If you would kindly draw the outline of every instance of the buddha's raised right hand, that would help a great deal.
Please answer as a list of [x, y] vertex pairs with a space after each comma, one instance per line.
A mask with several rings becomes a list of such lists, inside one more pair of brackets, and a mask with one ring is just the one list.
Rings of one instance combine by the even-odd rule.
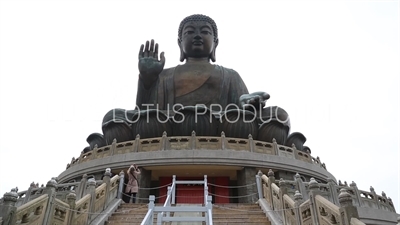
[[151, 42], [147, 41], [145, 46], [142, 44], [140, 48], [139, 54], [138, 56], [139, 60], [138, 64], [140, 75], [139, 75], [143, 82], [146, 88], [150, 87], [157, 79], [159, 74], [161, 73], [164, 67], [165, 63], [165, 61], [164, 52], [161, 52], [160, 56], [160, 60], [158, 60], [158, 43], [154, 44], [154, 40], [151, 40]]

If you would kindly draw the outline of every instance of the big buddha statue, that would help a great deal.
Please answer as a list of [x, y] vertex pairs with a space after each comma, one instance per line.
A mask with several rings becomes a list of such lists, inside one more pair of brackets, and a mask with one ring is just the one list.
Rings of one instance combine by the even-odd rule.
[[275, 106], [271, 107], [264, 107], [270, 96], [268, 93], [261, 91], [250, 93], [241, 77], [235, 70], [215, 64], [216, 60], [216, 49], [219, 42], [217, 25], [213, 19], [204, 15], [196, 14], [184, 18], [179, 25], [177, 42], [180, 49], [180, 61], [184, 63], [171, 68], [164, 68], [165, 60], [164, 52], [159, 53], [159, 46], [153, 39], [141, 45], [138, 55], [138, 64], [139, 72], [136, 102], [137, 108], [132, 110], [118, 109], [112, 109], [104, 116], [102, 125], [103, 135], [97, 134], [90, 139], [105, 145], [110, 145], [114, 138], [119, 142], [131, 140], [138, 135], [142, 138], [160, 137], [165, 131], [170, 136], [184, 136], [189, 135], [194, 131], [197, 135], [208, 136], [216, 136], [224, 132], [226, 136], [241, 138], [246, 138], [250, 135], [255, 139], [271, 142], [273, 138], [280, 144], [285, 144], [290, 128], [289, 118], [285, 110]]

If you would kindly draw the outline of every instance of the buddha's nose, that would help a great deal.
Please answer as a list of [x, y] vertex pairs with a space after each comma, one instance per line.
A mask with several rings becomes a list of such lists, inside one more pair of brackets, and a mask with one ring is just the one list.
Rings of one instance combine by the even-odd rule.
[[194, 39], [199, 40], [203, 39], [202, 38], [199, 33], [195, 33], [197, 34], [194, 36]]

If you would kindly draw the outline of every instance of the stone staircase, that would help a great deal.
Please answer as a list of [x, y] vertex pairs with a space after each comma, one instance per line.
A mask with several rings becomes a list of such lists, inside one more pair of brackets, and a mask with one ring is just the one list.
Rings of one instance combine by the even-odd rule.
[[244, 203], [235, 204], [231, 203], [232, 204], [217, 204], [213, 206], [213, 224], [216, 225], [271, 225], [271, 223], [262, 210], [258, 204]]
[[[126, 203], [122, 203], [118, 208], [108, 219], [105, 224], [106, 225], [140, 225], [146, 214], [148, 210], [148, 204], [138, 204]], [[156, 221], [157, 216], [155, 215], [154, 225], [155, 224], [156, 224], [157, 219]]]
[[[258, 204], [242, 204], [244, 203], [236, 204], [217, 204], [213, 206], [213, 224], [216, 225], [272, 225], [268, 219], [261, 209]], [[106, 225], [140, 225], [148, 210], [147, 204], [132, 204], [122, 203], [119, 207], [111, 216], [105, 224]], [[205, 222], [164, 222], [163, 225], [193, 225], [205, 225]], [[157, 219], [157, 215], [154, 215], [154, 219], [153, 224], [156, 224]]]

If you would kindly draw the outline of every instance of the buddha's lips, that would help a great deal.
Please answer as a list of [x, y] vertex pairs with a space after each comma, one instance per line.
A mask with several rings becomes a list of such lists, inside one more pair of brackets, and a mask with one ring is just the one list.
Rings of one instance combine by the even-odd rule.
[[192, 44], [197, 45], [201, 45], [204, 43], [201, 41], [193, 41]]

